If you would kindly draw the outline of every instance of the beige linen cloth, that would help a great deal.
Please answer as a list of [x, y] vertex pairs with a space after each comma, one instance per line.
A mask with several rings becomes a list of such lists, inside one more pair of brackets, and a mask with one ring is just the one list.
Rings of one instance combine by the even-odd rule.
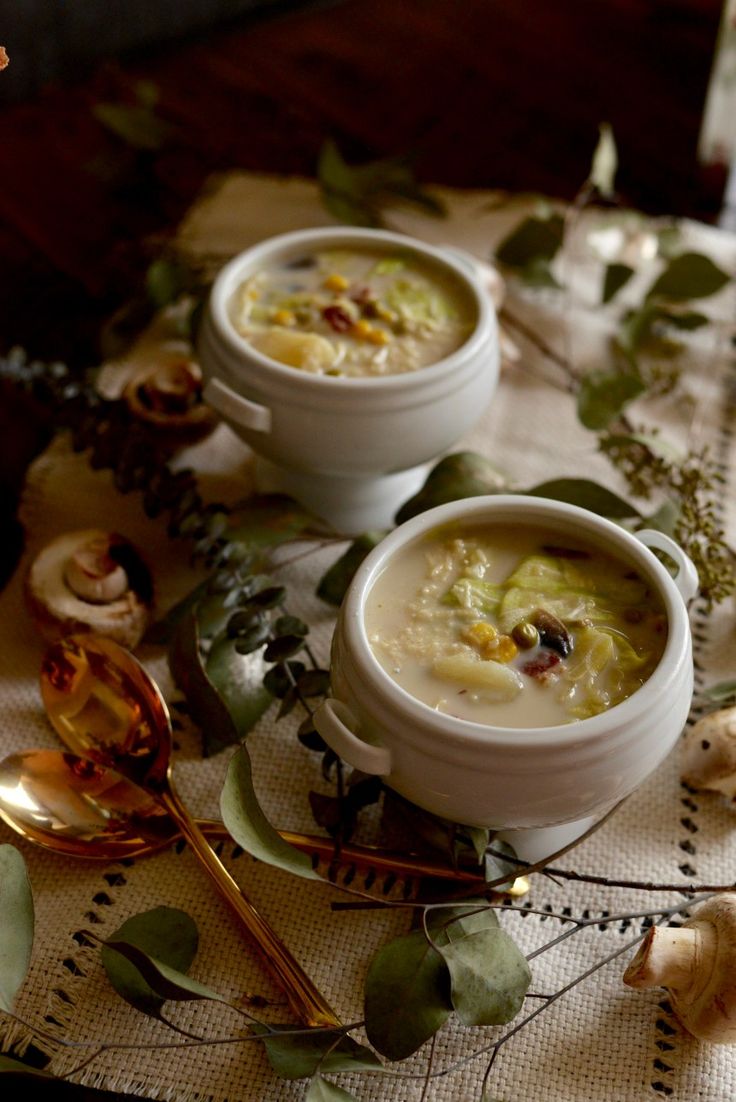
[[[272, 1102], [304, 1098], [306, 1084], [275, 1079], [257, 1043], [194, 1044], [125, 1005], [109, 988], [96, 949], [87, 944], [82, 931], [108, 936], [129, 916], [160, 905], [184, 908], [200, 927], [200, 948], [191, 974], [230, 998], [257, 993], [279, 1001], [279, 995], [189, 851], [174, 849], [151, 858], [107, 866], [63, 859], [22, 842], [0, 823], [0, 841], [17, 844], [27, 860], [36, 903], [37, 932], [31, 970], [18, 1000], [17, 1013], [29, 1027], [2, 1020], [3, 1043], [34, 1038], [61, 1074], [77, 1067], [100, 1046], [110, 1046], [73, 1078], [81, 1082], [174, 1102]], [[631, 950], [578, 985], [503, 1047], [490, 1077], [487, 1094], [495, 1099], [601, 1102], [672, 1097], [685, 1102], [721, 1102], [736, 1096], [734, 1049], [698, 1044], [684, 1033], [670, 1014], [663, 992], [633, 993], [620, 980]], [[144, 549], [155, 571], [160, 609], [165, 609], [197, 580], [184, 543], [168, 541], [162, 522], [145, 519], [138, 494], [118, 495], [107, 472], [93, 472], [61, 435], [31, 469], [22, 510], [29, 541], [25, 560], [0, 599], [0, 694], [3, 752], [57, 744], [41, 706], [37, 683], [42, 646], [24, 607], [21, 583], [31, 557], [53, 536], [65, 530], [99, 525], [121, 531]], [[677, 753], [598, 831], [559, 862], [564, 867], [620, 878], [666, 882], [730, 882], [736, 877], [736, 811], [718, 796], [691, 796], [679, 786]], [[406, 911], [331, 911], [340, 890], [291, 878], [227, 846], [221, 847], [226, 864], [310, 972], [345, 1022], [361, 1019], [362, 987], [368, 961], [381, 944], [409, 927]], [[462, 445], [484, 452], [522, 488], [552, 477], [584, 475], [622, 489], [613, 471], [576, 420], [572, 399], [554, 385], [558, 372], [532, 345], [520, 340], [521, 361], [504, 372], [497, 396]], [[689, 400], [664, 400], [644, 411], [677, 446], [709, 444], [724, 473], [723, 512], [731, 542], [736, 543], [732, 428], [736, 390], [728, 340], [734, 294], [729, 288], [705, 305], [721, 322], [695, 338], [687, 355]], [[329, 222], [311, 182], [234, 175], [218, 182], [186, 220], [180, 236], [188, 251], [215, 264], [269, 233]], [[360, 1075], [336, 1080], [363, 1101], [479, 1102], [489, 1049], [500, 1029], [466, 1029], [452, 1020], [435, 1039], [431, 1078], [425, 1083], [428, 1051], [390, 1069], [394, 1076]], [[514, 311], [583, 370], [599, 363], [621, 305], [589, 312], [599, 298], [600, 266], [572, 242], [576, 257], [561, 274], [573, 292], [537, 292], [513, 301]], [[277, 722], [271, 710], [249, 738], [257, 789], [272, 821], [283, 828], [313, 830], [306, 793], [323, 787], [317, 758], [296, 741], [292, 719]], [[490, 193], [444, 193], [451, 217], [438, 222], [402, 210], [391, 218], [394, 226], [436, 243], [463, 246], [482, 258], [522, 212], [518, 205], [499, 207]], [[529, 901], [534, 908], [598, 917], [665, 908], [683, 899], [680, 895], [556, 882], [536, 876]], [[635, 937], [640, 923], [621, 920], [576, 935], [533, 961], [533, 991], [554, 992]], [[252, 482], [251, 457], [242, 443], [223, 427], [181, 460], [197, 469], [206, 499], [235, 501]], [[183, 726], [176, 732], [175, 775], [182, 794], [195, 814], [215, 815], [229, 751], [202, 761], [197, 733]], [[729, 600], [710, 616], [693, 610], [698, 688], [736, 674], [733, 603]], [[290, 610], [308, 619], [318, 657], [326, 662], [334, 612], [313, 597], [315, 583], [336, 551], [317, 553], [285, 569]], [[170, 1009], [177, 1024], [208, 1040], [238, 1037], [244, 1021], [220, 1005], [205, 1003]], [[527, 952], [555, 937], [563, 928], [556, 918], [514, 915], [501, 919]], [[734, 271], [736, 239], [704, 227], [687, 225], [687, 241]], [[170, 699], [175, 695], [161, 652], [143, 647], [139, 654]]]

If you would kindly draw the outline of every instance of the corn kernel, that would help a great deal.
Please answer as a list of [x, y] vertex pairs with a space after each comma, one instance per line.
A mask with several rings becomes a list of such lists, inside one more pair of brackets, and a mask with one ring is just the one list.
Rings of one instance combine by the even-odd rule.
[[492, 643], [496, 638], [498, 633], [495, 627], [490, 623], [483, 621], [472, 623], [464, 632], [464, 636], [467, 641], [481, 649]]
[[367, 335], [367, 339], [372, 343], [378, 345], [386, 345], [391, 339], [390, 334], [384, 329], [375, 326]]
[[260, 295], [260, 291], [256, 288], [252, 288], [247, 291], [247, 296], [250, 300], [255, 301], [259, 299]]
[[352, 334], [359, 339], [371, 339], [373, 328], [370, 323], [364, 319], [358, 319], [352, 327]]
[[347, 290], [350, 284], [348, 279], [339, 273], [331, 273], [324, 281], [324, 288], [331, 291], [339, 292]]
[[511, 637], [507, 635], [500, 635], [484, 647], [484, 657], [488, 658], [501, 663], [508, 663], [518, 654], [518, 647]]
[[281, 308], [275, 311], [272, 319], [275, 324], [282, 326], [292, 326], [295, 322], [295, 316], [291, 310]]

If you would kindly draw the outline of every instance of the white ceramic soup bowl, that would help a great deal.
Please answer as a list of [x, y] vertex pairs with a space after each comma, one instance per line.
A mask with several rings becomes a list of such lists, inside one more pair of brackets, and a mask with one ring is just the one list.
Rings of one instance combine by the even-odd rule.
[[[327, 227], [289, 233], [266, 240], [244, 252], [225, 266], [215, 280], [200, 330], [198, 351], [205, 380], [204, 397], [259, 456], [258, 479], [261, 488], [287, 491], [345, 533], [389, 525], [398, 506], [418, 489], [426, 474], [425, 464], [452, 446], [482, 415], [495, 391], [499, 368], [497, 325], [490, 296], [480, 282], [471, 258], [466, 263], [457, 252], [433, 247], [406, 236], [378, 230]], [[468, 338], [455, 352], [438, 362], [407, 373], [365, 378], [318, 376], [272, 360], [255, 350], [236, 330], [231, 320], [232, 299], [242, 282], [260, 269], [323, 249], [353, 246], [394, 253], [397, 249], [413, 251], [421, 261], [450, 278], [467, 301], [475, 324]]]
[[[382, 776], [387, 784], [415, 804], [454, 822], [502, 830], [521, 856], [533, 861], [571, 842], [633, 790], [659, 765], [681, 734], [690, 706], [693, 684], [691, 639], [686, 604], [697, 592], [697, 576], [692, 562], [671, 539], [654, 530], [633, 534], [579, 507], [527, 496], [501, 495], [457, 501], [425, 512], [397, 528], [362, 562], [343, 604], [333, 638], [331, 671], [332, 697], [322, 704], [314, 716], [317, 731], [342, 758], [361, 771]], [[631, 564], [659, 595], [667, 615], [668, 633], [662, 658], [648, 680], [625, 701], [596, 716], [557, 726], [519, 729], [487, 726], [442, 714], [409, 694], [390, 677], [372, 652], [364, 622], [365, 605], [375, 581], [408, 544], [449, 524], [535, 526], [592, 544]], [[649, 548], [663, 549], [677, 566], [674, 579]]]

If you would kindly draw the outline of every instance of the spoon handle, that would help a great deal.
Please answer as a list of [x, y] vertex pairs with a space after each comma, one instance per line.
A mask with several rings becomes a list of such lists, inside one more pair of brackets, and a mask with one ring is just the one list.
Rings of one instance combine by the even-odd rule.
[[266, 920], [251, 903], [210, 846], [201, 830], [181, 802], [172, 786], [159, 793], [159, 802], [165, 807], [218, 890], [248, 931], [260, 953], [262, 962], [284, 991], [292, 1011], [308, 1026], [324, 1028], [341, 1028], [341, 1023], [321, 993]]

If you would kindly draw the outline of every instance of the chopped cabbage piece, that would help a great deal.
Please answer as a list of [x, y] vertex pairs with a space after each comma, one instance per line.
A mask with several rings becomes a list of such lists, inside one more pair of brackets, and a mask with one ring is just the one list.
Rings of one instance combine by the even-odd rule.
[[489, 699], [497, 701], [508, 701], [513, 699], [523, 690], [523, 681], [520, 675], [515, 669], [492, 660], [484, 660], [469, 652], [442, 656], [433, 663], [433, 672], [444, 679], [458, 682]]

